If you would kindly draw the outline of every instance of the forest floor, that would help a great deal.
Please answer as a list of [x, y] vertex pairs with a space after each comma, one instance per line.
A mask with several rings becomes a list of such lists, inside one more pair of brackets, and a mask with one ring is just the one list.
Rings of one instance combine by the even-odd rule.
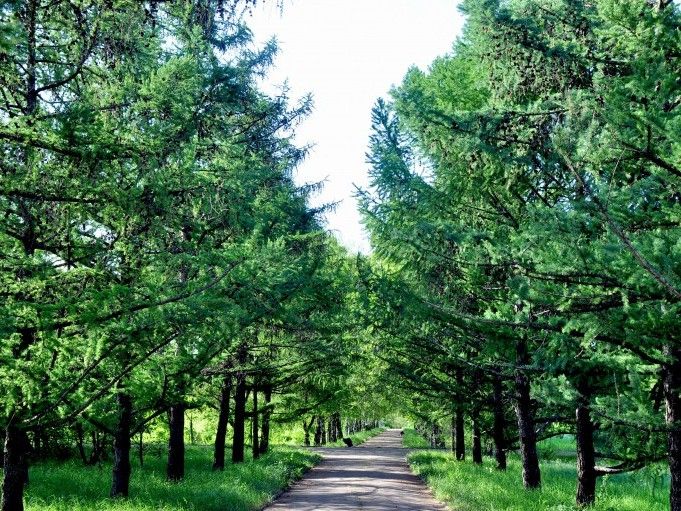
[[294, 510], [299, 511], [382, 510], [403, 511], [443, 511], [447, 508], [435, 500], [421, 480], [411, 472], [406, 462], [406, 456], [409, 450], [402, 447], [402, 439], [399, 430], [388, 430], [355, 448], [324, 448], [314, 449], [323, 456], [323, 461], [313, 469], [272, 505], [266, 508], [266, 511]]
[[[518, 511], [530, 509], [534, 511], [565, 511], [575, 509], [576, 476], [574, 443], [567, 438], [541, 442], [539, 446], [541, 458], [542, 488], [528, 492], [522, 485], [520, 461], [516, 453], [509, 453], [507, 472], [497, 472], [493, 459], [486, 460], [482, 466], [477, 466], [469, 461], [457, 462], [448, 450], [437, 449], [415, 450], [407, 457], [413, 471], [425, 480], [436, 496], [456, 511]], [[599, 478], [597, 489], [596, 505], [590, 509], [594, 511], [665, 511], [669, 509], [668, 472], [665, 465], [657, 464], [636, 472]], [[427, 442], [414, 431], [406, 430], [405, 441], [409, 447], [423, 448], [428, 446]]]

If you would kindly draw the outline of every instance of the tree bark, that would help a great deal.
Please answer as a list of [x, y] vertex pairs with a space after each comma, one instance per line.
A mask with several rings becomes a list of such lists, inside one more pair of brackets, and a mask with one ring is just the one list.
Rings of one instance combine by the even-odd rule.
[[493, 422], [493, 439], [495, 447], [495, 457], [498, 470], [505, 471], [507, 467], [506, 445], [505, 434], [505, 419], [503, 395], [503, 385], [500, 375], [494, 375], [493, 380], [493, 401], [494, 405]]
[[5, 431], [4, 454], [4, 477], [2, 487], [2, 500], [0, 506], [1, 511], [24, 511], [23, 498], [24, 487], [26, 483], [27, 463], [27, 440], [25, 432], [14, 425], [9, 425]]
[[126, 498], [129, 494], [129, 486], [131, 471], [130, 455], [131, 441], [132, 401], [130, 396], [124, 391], [119, 389], [117, 394], [118, 418], [114, 433], [113, 452], [112, 486], [110, 496], [115, 498], [120, 497]]
[[259, 421], [258, 398], [258, 392], [257, 385], [254, 384], [253, 391], [253, 404], [252, 427], [252, 453], [253, 459], [258, 459], [260, 455], [259, 436]]
[[246, 392], [246, 376], [242, 371], [238, 371], [236, 378], [233, 433], [232, 452], [232, 463], [240, 463], [244, 461], [245, 424]]
[[664, 391], [666, 414], [666, 421], [669, 431], [667, 435], [668, 449], [668, 459], [670, 471], [670, 511], [681, 511], [681, 349], [668, 346], [665, 350], [665, 355], [671, 360], [664, 369], [664, 382], [663, 387]]
[[456, 456], [456, 413], [454, 410], [451, 416], [451, 450], [452, 454]]
[[220, 406], [214, 448], [213, 470], [224, 470], [225, 462], [225, 448], [228, 422], [230, 411], [230, 398], [232, 382], [231, 375], [226, 375], [223, 382], [220, 399]]
[[170, 407], [169, 414], [169, 445], [167, 469], [167, 478], [171, 481], [178, 481], [184, 478], [185, 466], [185, 444], [184, 440], [185, 418], [185, 403], [176, 403]]
[[266, 454], [269, 450], [270, 422], [271, 410], [270, 406], [272, 397], [272, 385], [266, 385], [263, 391], [265, 406], [262, 418], [262, 423], [260, 443], [260, 448], [259, 450], [260, 454]]
[[482, 454], [481, 435], [479, 417], [479, 411], [475, 407], [471, 413], [472, 431], [472, 455], [473, 463], [480, 465], [483, 463]]
[[581, 382], [577, 387], [579, 394], [576, 412], [576, 435], [577, 461], [577, 488], [576, 501], [578, 506], [587, 506], [591, 505], [595, 502], [596, 480], [597, 476], [595, 468], [595, 454], [593, 438], [593, 425], [590, 414], [590, 390], [586, 382]]
[[522, 465], [523, 483], [526, 488], [538, 488], [541, 484], [540, 470], [537, 453], [535, 425], [530, 393], [530, 379], [521, 368], [530, 362], [528, 351], [527, 342], [523, 339], [516, 344], [516, 363], [518, 367], [515, 378], [516, 400], [516, 412], [518, 424]]

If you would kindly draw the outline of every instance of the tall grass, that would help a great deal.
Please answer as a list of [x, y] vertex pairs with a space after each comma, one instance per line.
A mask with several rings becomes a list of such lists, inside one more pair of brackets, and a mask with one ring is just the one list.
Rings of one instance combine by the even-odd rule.
[[[509, 456], [508, 471], [498, 472], [492, 460], [487, 461], [481, 468], [468, 461], [459, 463], [446, 451], [414, 451], [409, 455], [408, 460], [414, 472], [421, 476], [433, 490], [437, 498], [445, 502], [453, 509], [460, 511], [563, 511], [575, 509], [576, 477], [575, 460], [556, 459], [542, 462], [542, 489], [530, 491], [525, 490], [522, 485], [520, 460], [514, 453]], [[668, 482], [665, 467], [653, 466], [645, 470], [627, 474], [599, 478], [596, 502], [591, 511], [663, 511], [668, 509]]]
[[151, 455], [146, 459], [143, 469], [134, 463], [129, 500], [112, 500], [107, 497], [111, 482], [111, 467], [108, 463], [98, 467], [84, 467], [77, 461], [40, 463], [31, 468], [30, 475], [31, 480], [26, 497], [27, 511], [212, 511], [243, 511], [259, 509], [274, 497], [292, 481], [298, 478], [321, 458], [316, 454], [302, 449], [278, 447], [258, 460], [251, 460], [239, 465], [227, 464], [224, 472], [211, 472], [212, 451], [209, 447], [189, 446], [187, 450], [186, 479], [180, 483], [171, 483], [165, 480], [165, 456]]

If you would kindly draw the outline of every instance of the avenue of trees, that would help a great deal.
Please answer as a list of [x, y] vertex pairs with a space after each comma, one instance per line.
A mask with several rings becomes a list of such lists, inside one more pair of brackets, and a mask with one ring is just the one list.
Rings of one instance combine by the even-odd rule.
[[443, 445], [442, 430], [450, 430], [456, 458], [465, 459], [467, 442], [474, 462], [481, 463], [485, 443], [492, 441], [498, 469], [506, 469], [506, 452], [517, 449], [522, 459], [524, 486], [535, 489], [543, 483], [536, 442], [554, 435], [573, 434], [577, 449], [577, 504], [593, 504], [598, 476], [636, 470], [651, 463], [668, 462], [671, 478], [670, 509], [681, 509], [681, 12], [670, 0], [471, 0], [461, 3], [468, 22], [451, 55], [435, 60], [428, 72], [412, 69], [389, 100], [376, 103], [370, 148], [371, 188], [358, 194], [375, 253], [373, 260], [359, 266], [360, 283], [366, 293], [362, 316], [372, 332], [374, 351], [392, 376], [393, 386], [436, 445]]
[[399, 411], [417, 418], [417, 428], [439, 448], [450, 430], [453, 456], [480, 464], [488, 451], [503, 471], [510, 451], [520, 455], [527, 490], [543, 484], [537, 442], [556, 435], [575, 436], [578, 506], [595, 503], [597, 478], [662, 463], [669, 467], [671, 511], [681, 510], [681, 11], [672, 0], [463, 0], [466, 28], [449, 55], [435, 60], [427, 72], [411, 69], [389, 99], [376, 102], [368, 155], [371, 185], [357, 194], [374, 253], [353, 258], [323, 229], [323, 209], [307, 203], [320, 184], [297, 185], [292, 176], [307, 152], [292, 141], [295, 129], [311, 110], [311, 99], [264, 93], [260, 86], [277, 51], [274, 42], [257, 49], [241, 20], [255, 0], [10, 0], [0, 3], [0, 423], [2, 482], [0, 511], [22, 511], [32, 463], [79, 456], [86, 465], [111, 462], [111, 487], [101, 490], [115, 499], [129, 496], [133, 454], [143, 455], [146, 435], [161, 428], [167, 441], [167, 479], [179, 483], [185, 477], [185, 418], [194, 410], [214, 419], [213, 471], [267, 453], [276, 428], [300, 428], [305, 445], [331, 443]]
[[[239, 18], [249, 1], [15, 0], [0, 5], [0, 327], [0, 439], [4, 445], [1, 511], [21, 511], [31, 463], [77, 451], [87, 465], [106, 458], [112, 461], [111, 497], [127, 497], [131, 472], [131, 439], [141, 437], [149, 424], [167, 421], [169, 480], [184, 478], [186, 410], [204, 407], [218, 408], [213, 469], [225, 467], [227, 435], [232, 437], [231, 461], [243, 462], [246, 439], [250, 439], [254, 458], [268, 450], [271, 422], [306, 424], [320, 442], [337, 440], [342, 423], [352, 429], [370, 426], [361, 408], [353, 408], [346, 380], [352, 379], [347, 308], [353, 292], [353, 261], [321, 227], [320, 213], [306, 204], [316, 185], [296, 186], [291, 175], [306, 151], [291, 142], [294, 127], [310, 110], [310, 98], [291, 103], [285, 90], [273, 98], [257, 88], [277, 49], [273, 43], [256, 50]], [[350, 423], [339, 412], [355, 413]]]

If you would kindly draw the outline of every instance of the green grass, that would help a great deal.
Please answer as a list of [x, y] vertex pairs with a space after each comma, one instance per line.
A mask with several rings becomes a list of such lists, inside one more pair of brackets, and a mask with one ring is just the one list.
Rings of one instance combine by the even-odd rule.
[[[351, 438], [354, 446], [359, 445], [363, 443], [367, 440], [385, 431], [385, 428], [375, 428], [370, 430], [362, 431], [352, 434], [344, 438]], [[341, 438], [339, 441], [327, 444], [326, 447], [344, 447], [345, 445]]]
[[404, 447], [411, 448], [429, 448], [430, 444], [424, 437], [412, 429], [404, 429], [404, 434], [402, 439], [402, 443]]
[[30, 482], [26, 496], [27, 511], [181, 511], [189, 510], [204, 511], [235, 511], [260, 509], [290, 483], [319, 461], [320, 457], [316, 454], [302, 449], [279, 447], [256, 461], [250, 460], [243, 464], [233, 465], [228, 463], [224, 472], [211, 472], [212, 451], [209, 447], [189, 446], [187, 452], [186, 479], [179, 483], [168, 483], [165, 477], [165, 456], [149, 455], [143, 469], [134, 461], [129, 500], [112, 500], [108, 498], [111, 481], [111, 465], [106, 463], [100, 467], [84, 467], [76, 460], [63, 463], [46, 462], [35, 465], [30, 470]]
[[[470, 461], [458, 462], [448, 452], [432, 451], [415, 451], [407, 458], [414, 472], [421, 476], [433, 490], [437, 498], [445, 502], [455, 511], [565, 511], [575, 509], [576, 475], [574, 461], [556, 460], [541, 462], [543, 487], [539, 490], [527, 491], [522, 486], [520, 460], [514, 455], [510, 455], [508, 470], [504, 473], [497, 471], [492, 460], [488, 460], [482, 467], [475, 466]], [[599, 478], [596, 503], [592, 511], [663, 511], [668, 509], [668, 487], [664, 470], [659, 466], [633, 473]]]

